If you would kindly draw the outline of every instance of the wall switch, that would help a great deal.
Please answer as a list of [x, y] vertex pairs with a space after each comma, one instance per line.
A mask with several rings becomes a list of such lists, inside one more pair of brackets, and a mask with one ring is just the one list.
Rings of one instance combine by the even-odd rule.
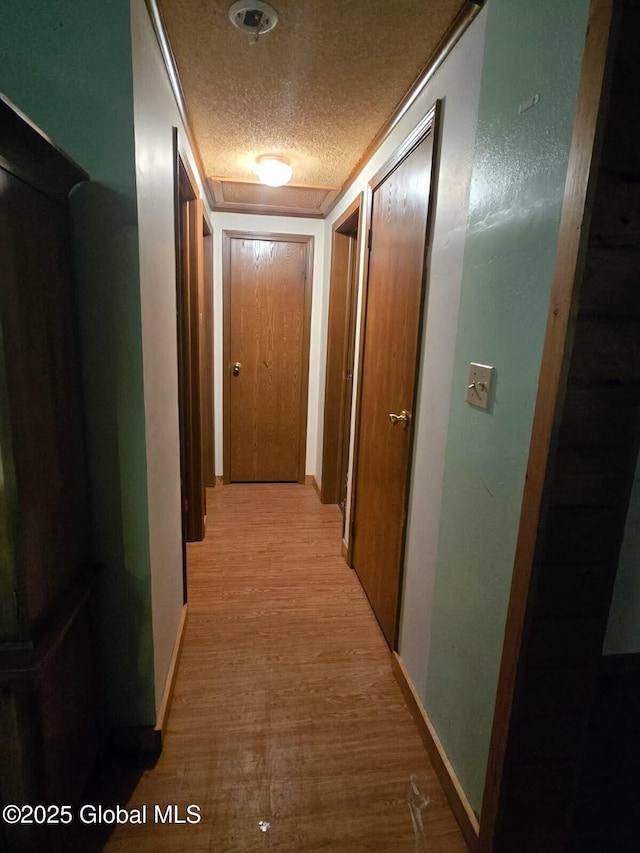
[[466, 401], [471, 405], [481, 408], [486, 409], [488, 406], [493, 376], [493, 367], [475, 363], [471, 363], [470, 367]]

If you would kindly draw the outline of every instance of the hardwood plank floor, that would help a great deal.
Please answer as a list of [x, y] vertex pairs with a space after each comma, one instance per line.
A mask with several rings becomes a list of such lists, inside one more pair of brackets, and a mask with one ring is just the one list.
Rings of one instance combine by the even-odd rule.
[[336, 507], [320, 504], [312, 485], [233, 485], [209, 491], [207, 538], [188, 547], [189, 619], [163, 754], [153, 769], [145, 770], [130, 798], [127, 808], [156, 803], [200, 806], [202, 820], [198, 825], [124, 825], [116, 828], [104, 849], [111, 851], [311, 851], [429, 851], [433, 853], [460, 853], [467, 850], [391, 670], [390, 653], [356, 576], [341, 557], [341, 517]]

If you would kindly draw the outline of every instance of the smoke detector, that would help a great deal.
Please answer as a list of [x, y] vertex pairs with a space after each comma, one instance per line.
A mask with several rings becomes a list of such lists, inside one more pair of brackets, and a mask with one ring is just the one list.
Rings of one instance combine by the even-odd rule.
[[230, 22], [239, 30], [258, 37], [272, 30], [278, 22], [278, 14], [269, 4], [260, 0], [238, 0], [231, 5], [228, 13]]

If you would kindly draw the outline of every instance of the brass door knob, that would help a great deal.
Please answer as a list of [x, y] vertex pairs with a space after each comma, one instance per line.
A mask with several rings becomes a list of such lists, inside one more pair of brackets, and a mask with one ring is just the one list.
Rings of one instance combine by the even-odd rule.
[[406, 429], [408, 425], [410, 418], [410, 413], [403, 409], [400, 414], [390, 413], [388, 417], [391, 424], [394, 425], [401, 423], [404, 429]]
[[241, 367], [241, 363], [237, 362], [232, 365], [232, 374], [237, 377], [239, 375]]

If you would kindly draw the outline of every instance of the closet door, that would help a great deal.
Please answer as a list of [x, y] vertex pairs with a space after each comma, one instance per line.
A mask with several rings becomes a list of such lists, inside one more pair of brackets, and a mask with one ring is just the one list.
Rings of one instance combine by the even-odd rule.
[[432, 123], [408, 152], [385, 167], [372, 184], [373, 195], [370, 225], [370, 245], [361, 376], [353, 541], [353, 564], [389, 645], [394, 648], [396, 639], [412, 442], [417, 366], [425, 285], [425, 257], [430, 205], [434, 132]]

